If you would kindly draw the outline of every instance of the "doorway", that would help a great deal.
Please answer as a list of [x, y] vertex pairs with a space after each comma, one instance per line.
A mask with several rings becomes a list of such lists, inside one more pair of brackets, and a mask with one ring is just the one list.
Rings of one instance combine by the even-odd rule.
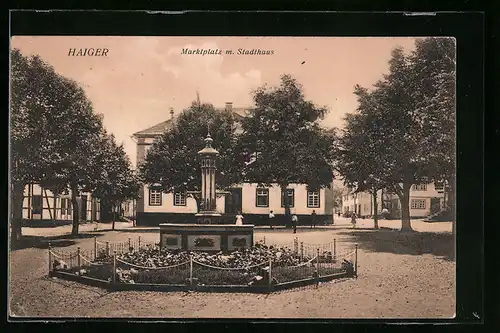
[[230, 189], [230, 194], [226, 196], [225, 201], [225, 213], [231, 214], [235, 214], [242, 209], [242, 189], [240, 188], [232, 188], [234, 189]]
[[81, 218], [79, 218], [83, 221], [87, 221], [87, 197], [86, 195], [82, 195], [81, 198]]

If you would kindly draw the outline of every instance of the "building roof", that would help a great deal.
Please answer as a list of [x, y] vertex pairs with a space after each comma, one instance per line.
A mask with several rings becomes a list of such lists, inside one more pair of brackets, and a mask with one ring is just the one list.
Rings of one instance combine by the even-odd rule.
[[[175, 116], [172, 118], [167, 120], [148, 128], [137, 132], [132, 135], [135, 137], [154, 137], [163, 134], [164, 132], [172, 127], [177, 117]], [[232, 111], [236, 117], [240, 120], [248, 115], [250, 108], [236, 107], [232, 107]], [[226, 109], [223, 107], [216, 107], [215, 109], [219, 111], [223, 111]]]

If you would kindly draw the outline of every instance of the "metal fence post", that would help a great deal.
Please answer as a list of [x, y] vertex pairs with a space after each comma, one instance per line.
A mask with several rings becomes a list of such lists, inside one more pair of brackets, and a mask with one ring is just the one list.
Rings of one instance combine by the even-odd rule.
[[336, 240], [334, 237], [333, 246], [333, 257], [335, 261], [336, 259]]
[[304, 246], [302, 241], [300, 244], [300, 257], [301, 261], [303, 261], [304, 253]]
[[269, 291], [272, 291], [272, 260], [273, 259], [269, 258], [269, 266], [268, 279], [269, 281], [268, 280]]
[[49, 241], [48, 246], [48, 250], [49, 266], [49, 276], [52, 271], [52, 261], [51, 248], [51, 244]]
[[358, 275], [357, 273], [358, 265], [357, 259], [358, 253], [358, 244], [355, 244], [355, 268], [354, 272], [356, 279]]
[[319, 282], [320, 271], [319, 264], [319, 248], [317, 248], [317, 252], [316, 265], [316, 273], [317, 271], [316, 278], [316, 284], [320, 283]]
[[80, 252], [80, 247], [77, 247], [77, 265], [80, 270], [81, 265]]
[[113, 275], [112, 279], [113, 283], [116, 283], [116, 276], [117, 272], [116, 267], [116, 249], [113, 254]]
[[109, 243], [107, 240], [106, 245], [106, 256], [109, 257], [110, 256], [109, 249]]
[[94, 260], [98, 259], [97, 258], [97, 237], [94, 237]]
[[265, 246], [266, 243], [266, 239], [264, 235], [263, 237], [263, 243]]
[[189, 275], [190, 287], [194, 286], [193, 285], [193, 257], [194, 256], [190, 255], [190, 271]]
[[130, 251], [131, 245], [131, 238], [128, 238], [128, 251]]
[[140, 251], [141, 247], [141, 238], [142, 237], [138, 236], [138, 248]]

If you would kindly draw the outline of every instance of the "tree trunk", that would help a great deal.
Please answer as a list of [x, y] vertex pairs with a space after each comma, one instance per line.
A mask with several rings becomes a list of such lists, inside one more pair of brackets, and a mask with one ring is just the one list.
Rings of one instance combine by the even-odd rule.
[[455, 254], [456, 248], [456, 220], [455, 215], [456, 207], [456, 203], [455, 186], [454, 179], [453, 179], [449, 182], [450, 186], [449, 201], [450, 214], [452, 225], [452, 236], [454, 241], [453, 258], [454, 260], [455, 258], [456, 252]]
[[409, 183], [403, 183], [403, 187], [401, 193], [402, 194], [398, 194], [401, 204], [401, 207], [402, 225], [401, 231], [406, 232], [413, 231], [412, 226], [411, 228], [410, 211], [410, 204], [409, 200], [411, 184]]
[[288, 186], [288, 184], [284, 184], [280, 185], [282, 200], [284, 200], [285, 218], [285, 223], [290, 226], [292, 225], [291, 218], [291, 211], [288, 202], [287, 198], [287, 194], [286, 190]]
[[377, 190], [375, 189], [373, 193], [373, 206], [374, 204], [373, 210], [374, 228], [377, 229], [379, 228], [378, 221], [378, 211], [377, 194]]
[[113, 203], [112, 207], [113, 213], [112, 228], [113, 232], [115, 230], [115, 226], [116, 214], [116, 207]]
[[382, 188], [381, 191], [381, 206], [383, 210], [385, 208], [384, 201], [384, 188]]
[[357, 193], [355, 193], [354, 196], [354, 208], [353, 212], [357, 215], [357, 205], [356, 201], [357, 197]]
[[11, 214], [10, 218], [11, 222], [11, 244], [14, 248], [21, 239], [22, 235], [23, 206], [24, 196], [24, 192], [25, 184], [13, 182], [11, 188]]
[[74, 184], [71, 188], [71, 198], [73, 213], [72, 228], [72, 232], [71, 234], [76, 237], [79, 233], [79, 223], [80, 215], [79, 206], [77, 198], [78, 196], [78, 192], [77, 188]]

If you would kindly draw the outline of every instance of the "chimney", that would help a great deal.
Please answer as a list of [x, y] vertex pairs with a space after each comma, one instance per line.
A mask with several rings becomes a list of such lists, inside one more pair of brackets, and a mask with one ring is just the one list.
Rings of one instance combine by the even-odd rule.
[[170, 107], [170, 111], [171, 119], [173, 119], [174, 113], [174, 111], [172, 107]]
[[234, 103], [230, 102], [226, 102], [225, 105], [226, 112], [227, 111], [232, 111], [232, 104]]

